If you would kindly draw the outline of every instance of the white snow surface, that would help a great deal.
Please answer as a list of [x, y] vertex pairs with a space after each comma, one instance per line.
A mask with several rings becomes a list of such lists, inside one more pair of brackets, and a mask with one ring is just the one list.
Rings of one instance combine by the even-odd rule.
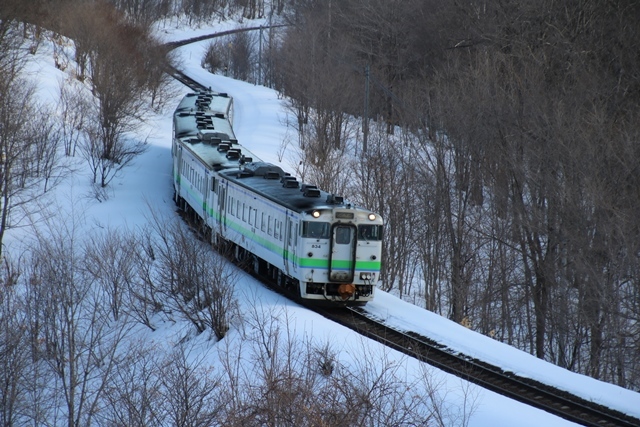
[[[312, 336], [319, 342], [329, 342], [344, 363], [365, 357], [375, 361], [383, 358], [399, 364], [409, 378], [429, 372], [442, 382], [448, 404], [455, 408], [463, 406], [461, 390], [469, 390], [476, 399], [477, 408], [468, 424], [473, 427], [518, 426], [565, 426], [574, 424], [550, 414], [478, 387], [361, 337], [354, 332], [333, 323], [267, 289], [254, 279], [242, 274], [236, 293], [241, 311], [250, 310], [257, 303], [276, 314], [293, 336], [305, 339]], [[162, 114], [153, 117], [140, 133], [141, 137], [149, 136], [149, 149], [123, 171], [109, 186], [109, 200], [101, 202], [92, 197], [89, 173], [82, 161], [76, 163], [84, 168], [68, 179], [53, 192], [52, 204], [59, 211], [73, 211], [73, 215], [82, 217], [88, 234], [103, 230], [141, 227], [148, 221], [149, 207], [168, 216], [175, 215], [171, 177], [171, 111], [189, 89], [177, 84], [178, 94]], [[532, 378], [640, 418], [640, 394], [565, 370], [436, 315], [377, 289], [375, 300], [366, 306], [366, 310], [397, 329], [419, 333], [456, 351], [487, 362], [524, 377]], [[263, 160], [278, 163], [283, 141], [292, 139], [293, 134], [284, 124], [287, 113], [282, 99], [271, 89], [208, 73], [200, 67], [200, 61], [208, 40], [177, 49], [182, 69], [195, 79], [216, 91], [226, 92], [234, 98], [234, 128], [239, 141]], [[54, 67], [50, 49], [44, 45], [30, 63], [30, 74], [38, 83], [39, 95], [44, 101], [57, 99], [59, 80], [70, 78]], [[242, 335], [233, 325], [228, 334], [220, 343], [204, 335], [192, 337], [195, 346], [212, 366], [218, 366], [222, 352], [242, 353]], [[186, 324], [166, 322], [154, 332], [140, 328], [140, 338], [168, 345], [189, 334]], [[228, 29], [237, 24], [224, 23], [210, 27], [184, 31], [161, 28], [157, 32], [165, 40], [180, 40]], [[20, 241], [28, 237], [28, 228], [12, 229], [6, 239], [8, 252], [20, 246]], [[293, 169], [286, 163], [295, 156], [285, 152], [282, 165], [285, 170]], [[245, 26], [260, 25], [259, 21]]]

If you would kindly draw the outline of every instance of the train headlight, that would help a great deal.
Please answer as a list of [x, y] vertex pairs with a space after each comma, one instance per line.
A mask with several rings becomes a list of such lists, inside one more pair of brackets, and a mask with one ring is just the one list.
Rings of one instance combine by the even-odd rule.
[[315, 218], [319, 218], [321, 213], [319, 212], [321, 211], [315, 210], [312, 212], [312, 216]]
[[368, 216], [368, 218], [370, 221], [374, 221], [376, 219], [376, 215], [374, 213], [370, 213]]

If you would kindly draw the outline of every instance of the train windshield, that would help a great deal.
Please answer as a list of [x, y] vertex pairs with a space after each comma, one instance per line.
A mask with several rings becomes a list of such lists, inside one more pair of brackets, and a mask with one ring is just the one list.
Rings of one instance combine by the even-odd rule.
[[328, 239], [330, 234], [330, 224], [327, 222], [316, 222], [304, 221], [302, 229], [302, 237], [322, 239]]
[[382, 225], [358, 225], [358, 240], [373, 241], [378, 241], [382, 240]]

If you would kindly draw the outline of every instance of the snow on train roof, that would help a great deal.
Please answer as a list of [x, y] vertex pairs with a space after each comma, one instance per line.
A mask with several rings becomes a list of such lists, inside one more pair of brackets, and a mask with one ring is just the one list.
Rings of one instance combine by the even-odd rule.
[[196, 136], [198, 132], [209, 131], [218, 133], [223, 141], [237, 142], [234, 132], [228, 120], [217, 116], [205, 113], [186, 111], [177, 111], [174, 115], [174, 131], [177, 138], [192, 136]]
[[196, 156], [215, 170], [226, 169], [239, 170], [239, 166], [242, 162], [251, 160], [256, 157], [252, 153], [244, 147], [237, 144], [222, 143], [214, 142], [210, 139], [194, 137], [180, 139], [188, 149], [193, 152]]
[[321, 190], [313, 185], [301, 183], [294, 177], [284, 171], [278, 166], [266, 162], [257, 161], [243, 165], [242, 170], [226, 170], [218, 172], [230, 181], [249, 189], [296, 212], [302, 212], [331, 205], [347, 207], [342, 198]]
[[183, 111], [189, 112], [202, 111], [210, 112], [212, 114], [221, 114], [225, 117], [229, 117], [231, 112], [233, 100], [226, 93], [204, 92], [198, 92], [196, 93], [189, 93], [185, 95], [177, 107], [176, 112]]

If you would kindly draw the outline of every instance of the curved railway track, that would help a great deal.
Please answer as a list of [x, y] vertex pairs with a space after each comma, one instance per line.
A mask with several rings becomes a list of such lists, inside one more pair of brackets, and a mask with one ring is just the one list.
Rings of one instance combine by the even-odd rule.
[[[640, 427], [640, 420], [620, 412], [528, 378], [523, 378], [497, 367], [447, 348], [428, 338], [413, 332], [403, 332], [392, 328], [369, 316], [362, 309], [356, 308], [327, 309], [308, 305], [301, 300], [285, 293], [263, 277], [258, 277], [264, 284], [296, 301], [329, 319], [351, 329], [364, 336], [442, 370], [497, 393], [579, 424], [592, 427]], [[173, 67], [168, 67], [168, 73], [194, 91], [207, 90], [205, 86]], [[173, 48], [197, 41], [229, 34], [238, 30], [232, 30], [179, 42], [166, 44]], [[245, 31], [259, 29], [259, 28], [241, 29]], [[251, 273], [250, 269], [244, 268]]]
[[[285, 27], [284, 23], [279, 25], [263, 26], [242, 28], [213, 33], [178, 41], [167, 42], [163, 46], [169, 51], [185, 45], [201, 41], [234, 34], [238, 33], [265, 29]], [[191, 78], [175, 67], [167, 63], [166, 68], [166, 72], [180, 82], [195, 91], [205, 91], [209, 89], [197, 81]]]
[[387, 346], [487, 389], [585, 426], [602, 427], [631, 427], [640, 425], [640, 420], [558, 389], [531, 379], [519, 377], [514, 374], [463, 354], [457, 353], [427, 338], [412, 332], [403, 332], [389, 327], [367, 315], [362, 309], [352, 308], [337, 310], [312, 308], [318, 313], [357, 332], [362, 335], [375, 340]]

